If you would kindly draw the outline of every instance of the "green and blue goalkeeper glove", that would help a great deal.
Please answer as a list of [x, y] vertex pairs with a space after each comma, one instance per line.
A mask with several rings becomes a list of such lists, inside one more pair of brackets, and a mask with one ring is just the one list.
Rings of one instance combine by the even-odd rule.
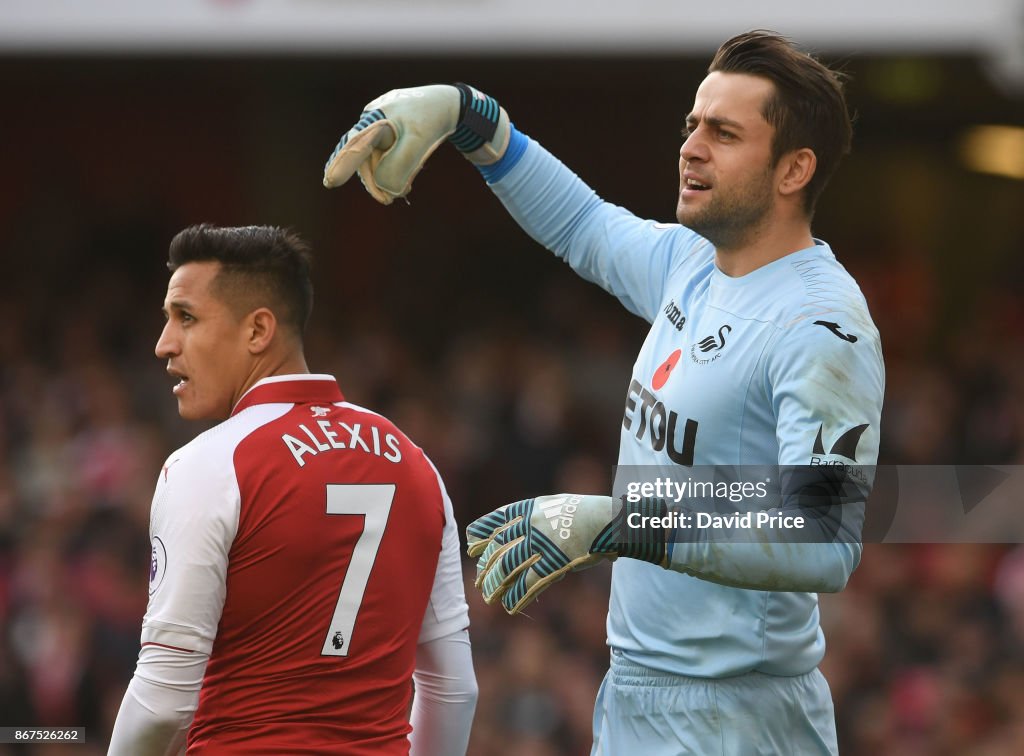
[[510, 126], [507, 114], [494, 99], [464, 84], [434, 85], [390, 91], [367, 104], [359, 120], [341, 139], [325, 166], [323, 183], [328, 189], [342, 185], [357, 172], [365, 188], [379, 202], [386, 204], [409, 193], [414, 179], [427, 159], [443, 141], [450, 140], [471, 161], [479, 165], [488, 165], [500, 159], [508, 146]]
[[476, 520], [467, 527], [468, 555], [478, 557], [476, 586], [481, 589], [485, 601], [490, 604], [500, 600], [509, 614], [517, 614], [551, 584], [562, 579], [570, 572], [588, 568], [605, 559], [613, 560], [620, 556], [640, 559], [664, 567], [666, 563], [666, 532], [664, 528], [645, 525], [643, 517], [663, 518], [667, 510], [663, 500], [655, 499], [619, 503], [606, 496], [562, 494], [528, 499], [506, 505]]

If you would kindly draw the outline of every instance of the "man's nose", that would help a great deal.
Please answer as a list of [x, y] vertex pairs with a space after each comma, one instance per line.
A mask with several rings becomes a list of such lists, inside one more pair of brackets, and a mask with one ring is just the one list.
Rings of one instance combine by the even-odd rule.
[[172, 322], [168, 321], [165, 325], [157, 342], [155, 348], [155, 353], [158, 358], [165, 359], [180, 353], [180, 344], [174, 331]]
[[687, 162], [700, 161], [707, 160], [707, 148], [699, 128], [687, 136], [680, 148], [680, 159]]

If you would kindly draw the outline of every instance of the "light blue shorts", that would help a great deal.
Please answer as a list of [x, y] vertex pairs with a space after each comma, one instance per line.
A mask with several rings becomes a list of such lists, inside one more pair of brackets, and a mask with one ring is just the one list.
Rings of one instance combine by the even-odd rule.
[[629, 662], [613, 651], [611, 665], [599, 689], [594, 714], [592, 756], [777, 756], [833, 755], [838, 753], [833, 703], [827, 681], [817, 669], [795, 677], [776, 676], [755, 672], [729, 678], [711, 679], [671, 675]]

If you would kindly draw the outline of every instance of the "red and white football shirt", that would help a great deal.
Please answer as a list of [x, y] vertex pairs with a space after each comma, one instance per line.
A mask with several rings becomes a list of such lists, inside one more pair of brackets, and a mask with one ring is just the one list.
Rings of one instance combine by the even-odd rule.
[[436, 471], [423, 452], [386, 418], [346, 402], [332, 376], [305, 375], [264, 378], [245, 394], [230, 417], [170, 456], [160, 474], [151, 511], [152, 557], [149, 606], [143, 624], [142, 641], [211, 655], [188, 742], [188, 753], [286, 753], [407, 754], [408, 711], [417, 643], [437, 639], [469, 626], [452, 505]]

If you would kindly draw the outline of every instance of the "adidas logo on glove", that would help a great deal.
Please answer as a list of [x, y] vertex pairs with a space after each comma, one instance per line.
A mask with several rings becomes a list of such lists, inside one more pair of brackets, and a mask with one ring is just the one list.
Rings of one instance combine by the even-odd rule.
[[540, 507], [552, 528], [562, 540], [568, 540], [571, 534], [570, 530], [582, 496], [578, 495], [560, 496], [548, 497], [548, 501], [541, 502]]

